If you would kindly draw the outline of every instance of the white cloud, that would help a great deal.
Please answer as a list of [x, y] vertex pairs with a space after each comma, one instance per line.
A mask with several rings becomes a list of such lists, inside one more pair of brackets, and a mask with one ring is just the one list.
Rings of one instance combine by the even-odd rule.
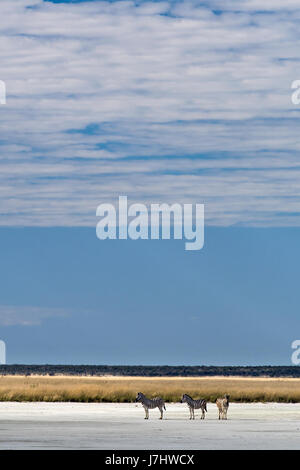
[[64, 309], [56, 308], [41, 307], [31, 306], [22, 306], [0, 305], [0, 326], [12, 326], [16, 325], [27, 326], [38, 325], [44, 320], [51, 317], [63, 317], [69, 315]]
[[[139, 4], [129, 1], [56, 4], [39, 0], [0, 0], [0, 15], [5, 19], [0, 26], [0, 36], [2, 48], [0, 77], [7, 85], [7, 104], [0, 107], [0, 225], [95, 225], [95, 208], [105, 200], [115, 201], [119, 194], [127, 194], [133, 201], [205, 202], [207, 223], [218, 225], [240, 224], [253, 225], [299, 225], [299, 204], [300, 190], [298, 160], [300, 147], [298, 125], [299, 109], [291, 103], [291, 82], [300, 77], [298, 44], [299, 2], [291, 0], [259, 2], [255, 0], [223, 1], [221, 15], [212, 10], [220, 10], [220, 2], [148, 2]], [[94, 130], [88, 134], [85, 128]]]

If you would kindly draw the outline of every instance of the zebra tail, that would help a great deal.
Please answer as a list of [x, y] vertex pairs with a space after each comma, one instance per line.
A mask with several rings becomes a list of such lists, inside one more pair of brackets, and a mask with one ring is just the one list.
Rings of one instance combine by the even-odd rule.
[[164, 403], [164, 409], [166, 412], [166, 408]]

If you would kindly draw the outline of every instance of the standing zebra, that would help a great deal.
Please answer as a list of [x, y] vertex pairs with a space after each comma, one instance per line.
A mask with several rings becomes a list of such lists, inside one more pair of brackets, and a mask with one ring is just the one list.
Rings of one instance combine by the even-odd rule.
[[216, 400], [216, 404], [218, 408], [219, 414], [219, 421], [220, 419], [224, 420], [223, 419], [227, 420], [227, 413], [229, 406], [229, 399], [230, 397], [227, 393], [226, 395], [225, 393], [224, 398], [219, 398]]
[[184, 394], [181, 399], [181, 403], [187, 403], [187, 404], [189, 408], [190, 416], [190, 420], [195, 419], [194, 410], [197, 409], [201, 408], [202, 413], [201, 418], [201, 419], [205, 419], [205, 410], [207, 413], [206, 400], [202, 399], [194, 400], [193, 398], [186, 394]]
[[161, 415], [159, 419], [163, 419], [163, 409], [166, 410], [164, 401], [162, 398], [158, 397], [151, 399], [147, 398], [143, 393], [139, 392], [136, 397], [135, 402], [141, 402], [142, 406], [144, 407], [145, 413], [145, 418], [143, 419], [149, 419], [149, 409], [159, 408]]

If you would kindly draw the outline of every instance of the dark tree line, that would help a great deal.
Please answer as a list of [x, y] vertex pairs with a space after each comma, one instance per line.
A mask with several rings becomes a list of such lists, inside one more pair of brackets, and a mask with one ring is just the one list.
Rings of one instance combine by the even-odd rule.
[[0, 374], [5, 375], [29, 375], [33, 374], [46, 375], [54, 375], [58, 374], [71, 375], [88, 375], [101, 376], [105, 375], [146, 376], [150, 377], [157, 376], [182, 376], [186, 377], [199, 376], [244, 376], [259, 377], [263, 376], [270, 377], [300, 377], [300, 367], [296, 366], [246, 366], [242, 367], [238, 366], [146, 366], [131, 366], [117, 365], [113, 366], [105, 365], [31, 365], [11, 364], [13, 365], [0, 365]]

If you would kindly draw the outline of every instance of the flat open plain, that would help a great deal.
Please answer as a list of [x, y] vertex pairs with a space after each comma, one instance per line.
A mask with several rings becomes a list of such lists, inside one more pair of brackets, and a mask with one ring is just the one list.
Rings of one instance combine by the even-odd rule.
[[118, 403], [44, 403], [38, 402], [30, 403], [0, 402], [0, 449], [174, 449], [300, 449], [300, 404], [255, 403], [247, 404], [230, 404], [227, 421], [218, 421], [216, 405], [209, 402], [207, 417], [204, 421], [200, 420], [198, 411], [195, 421], [189, 421], [187, 406], [182, 404], [166, 404], [167, 410], [163, 421], [158, 420], [159, 410], [150, 410], [150, 420], [144, 420], [144, 411], [141, 405]]

